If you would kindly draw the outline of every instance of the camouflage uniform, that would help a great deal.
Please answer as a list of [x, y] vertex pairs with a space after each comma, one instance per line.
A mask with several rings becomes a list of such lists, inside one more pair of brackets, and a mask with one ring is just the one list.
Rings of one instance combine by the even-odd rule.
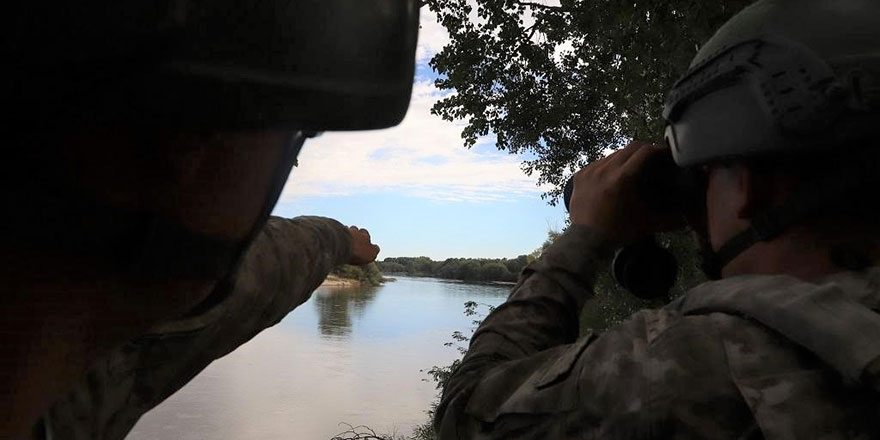
[[607, 244], [585, 227], [574, 225], [537, 261], [525, 269], [507, 302], [488, 316], [477, 330], [461, 366], [447, 382], [435, 424], [440, 438], [643, 439], [880, 439], [880, 394], [877, 380], [880, 366], [880, 267], [861, 273], [839, 273], [813, 284], [787, 276], [740, 276], [703, 284], [659, 310], [644, 310], [601, 335], [589, 334], [578, 339], [578, 315], [585, 300], [590, 297], [596, 271], [610, 252]]
[[84, 380], [74, 386], [67, 396], [56, 403], [43, 419], [48, 438], [108, 440], [124, 438], [141, 416], [182, 387], [214, 360], [229, 353], [264, 329], [277, 323], [292, 310], [307, 300], [332, 268], [349, 260], [352, 251], [350, 235], [346, 227], [331, 219], [316, 217], [299, 217], [291, 220], [273, 217], [269, 220], [250, 246], [232, 277], [219, 285], [209, 301], [185, 317], [161, 324], [151, 332], [123, 345], [93, 365]]

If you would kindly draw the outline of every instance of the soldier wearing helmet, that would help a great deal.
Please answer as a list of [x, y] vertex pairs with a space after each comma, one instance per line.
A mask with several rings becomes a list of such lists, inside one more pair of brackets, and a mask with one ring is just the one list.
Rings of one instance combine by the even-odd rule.
[[416, 1], [380, 0], [353, 3], [346, 0], [254, 1], [97, 1], [85, 2], [18, 2], [7, 5], [0, 53], [6, 63], [0, 89], [7, 108], [0, 190], [5, 209], [0, 219], [0, 338], [0, 438], [123, 439], [142, 415], [175, 392], [209, 364], [275, 323], [305, 301], [335, 266], [373, 262], [379, 250], [366, 231], [322, 217], [281, 218], [270, 216], [305, 140], [320, 131], [386, 128], [400, 123], [407, 109], [413, 81], [418, 15]]
[[[572, 225], [541, 258], [525, 269], [509, 300], [488, 316], [476, 332], [463, 362], [446, 384], [435, 424], [441, 438], [678, 438], [725, 439], [880, 438], [880, 318], [880, 207], [875, 203], [880, 152], [876, 134], [880, 111], [880, 4], [867, 0], [761, 0], [732, 18], [702, 47], [689, 70], [670, 93], [665, 110], [668, 148], [635, 142], [582, 170], [575, 176], [570, 212]], [[678, 165], [701, 175], [700, 201], [684, 213], [704, 249], [706, 274], [712, 279], [660, 309], [641, 311], [600, 335], [589, 333], [578, 338], [578, 314], [590, 294], [598, 271], [616, 247], [682, 224], [679, 214], [650, 211], [638, 193], [638, 178], [652, 158], [671, 154]]]

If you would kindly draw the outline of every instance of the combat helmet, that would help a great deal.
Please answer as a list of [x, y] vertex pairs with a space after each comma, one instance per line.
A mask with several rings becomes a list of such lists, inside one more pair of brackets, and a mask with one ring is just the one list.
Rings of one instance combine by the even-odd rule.
[[59, 127], [77, 129], [137, 127], [212, 130], [291, 130], [324, 131], [386, 128], [400, 123], [406, 111], [411, 93], [418, 25], [418, 1], [382, 0], [355, 3], [347, 0], [191, 1], [98, 0], [86, 2], [13, 2], [7, 5], [0, 49], [5, 63], [4, 80], [0, 84], [10, 126], [34, 128]]
[[761, 0], [748, 7], [728, 21], [700, 50], [687, 72], [675, 85], [667, 99], [663, 115], [667, 122], [666, 137], [676, 163], [683, 168], [718, 161], [827, 152], [834, 155], [865, 155], [863, 159], [853, 160], [854, 167], [820, 178], [785, 205], [755, 215], [750, 229], [735, 236], [710, 258], [708, 274], [717, 276], [721, 267], [756, 242], [771, 239], [788, 227], [827, 205], [828, 201], [855, 187], [864, 187], [870, 179], [876, 180], [878, 148], [856, 148], [869, 139], [877, 146], [876, 135], [880, 126], [880, 3], [875, 0]]

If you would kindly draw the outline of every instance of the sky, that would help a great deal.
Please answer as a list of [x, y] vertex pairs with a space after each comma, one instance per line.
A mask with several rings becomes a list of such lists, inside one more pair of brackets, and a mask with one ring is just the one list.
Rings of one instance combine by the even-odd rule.
[[546, 240], [548, 229], [562, 229], [567, 214], [561, 206], [551, 207], [539, 195], [547, 189], [537, 186], [537, 176], [529, 177], [520, 168], [523, 158], [496, 150], [492, 136], [481, 139], [472, 149], [465, 148], [460, 134], [464, 121], [450, 122], [430, 114], [431, 105], [446, 95], [432, 86], [437, 74], [427, 65], [430, 58], [444, 46], [449, 37], [431, 12], [423, 8], [421, 12], [416, 74], [409, 110], [401, 125], [383, 130], [351, 132], [328, 132], [306, 142], [273, 214], [286, 217], [313, 215], [332, 217], [347, 225], [356, 225], [369, 230], [373, 240], [382, 250], [379, 257], [426, 256], [438, 260], [454, 257], [510, 258], [532, 252]]

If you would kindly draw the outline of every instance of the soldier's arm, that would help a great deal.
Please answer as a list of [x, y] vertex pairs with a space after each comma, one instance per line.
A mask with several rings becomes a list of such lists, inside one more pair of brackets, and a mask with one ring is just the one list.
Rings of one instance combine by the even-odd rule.
[[[584, 226], [572, 225], [538, 260], [525, 268], [509, 299], [486, 318], [472, 337], [470, 347], [459, 368], [447, 382], [437, 412], [436, 427], [442, 438], [459, 438], [458, 432], [471, 430], [467, 425], [476, 421], [466, 412], [475, 387], [487, 380], [487, 376], [494, 369], [510, 376], [509, 388], [498, 392], [514, 392], [516, 382], [528, 377], [535, 365], [540, 365], [561, 354], [565, 347], [554, 350], [549, 349], [572, 343], [577, 339], [579, 314], [584, 303], [591, 295], [598, 267], [607, 261], [611, 247], [603, 238]], [[504, 401], [504, 395], [493, 396], [495, 401]]]
[[[630, 243], [639, 237], [662, 229], [660, 224], [673, 219], [647, 211], [638, 191], [638, 176], [649, 158], [669, 151], [635, 142], [577, 172], [573, 179], [574, 185], [569, 207], [572, 226], [538, 261], [526, 269], [508, 301], [487, 318], [474, 335], [470, 349], [458, 370], [445, 386], [436, 422], [441, 438], [475, 438], [478, 432], [493, 436], [496, 431], [517, 432], [508, 424], [503, 430], [493, 424], [502, 413], [516, 412], [525, 413], [563, 414], [575, 406], [577, 393], [560, 386], [589, 342], [590, 337], [569, 346], [578, 336], [578, 316], [585, 300], [590, 296], [600, 261], [609, 255], [613, 243]], [[521, 417], [516, 420], [527, 426], [531, 421]], [[542, 417], [541, 422], [552, 421], [553, 417]], [[595, 362], [604, 362], [601, 355], [594, 358]], [[550, 427], [565, 425], [551, 422]]]
[[[271, 217], [249, 247], [228, 283], [219, 287], [218, 291], [222, 302], [215, 311], [209, 310], [206, 314], [206, 325], [218, 327], [217, 332], [226, 335], [217, 339], [211, 350], [217, 358], [231, 351], [264, 329], [277, 323], [296, 307], [305, 302], [333, 268], [348, 262], [352, 256], [352, 239], [348, 228], [337, 221], [329, 218], [304, 216], [291, 219]], [[210, 316], [212, 312], [224, 315], [216, 319]]]
[[93, 365], [86, 378], [75, 385], [67, 396], [56, 403], [46, 418], [57, 438], [85, 439], [98, 437], [110, 439], [123, 438], [142, 415], [182, 387], [214, 360], [227, 354], [282, 318], [293, 309], [307, 300], [333, 267], [349, 261], [352, 255], [352, 235], [348, 228], [333, 219], [314, 217], [301, 217], [290, 219], [271, 217], [257, 235], [230, 276], [216, 287], [214, 294], [188, 316], [170, 321], [154, 328], [150, 334], [144, 335], [112, 351]]
[[[490, 314], [476, 331], [469, 350], [458, 369], [447, 382], [434, 420], [439, 439], [663, 438], [680, 427], [692, 435], [686, 438], [720, 439], [733, 438], [755, 423], [728, 371], [724, 345], [718, 342], [718, 316], [683, 318], [675, 309], [643, 310], [599, 336], [590, 333], [578, 338], [578, 316], [585, 301], [591, 297], [597, 268], [607, 263], [609, 244], [586, 227], [573, 225], [542, 257], [525, 270], [507, 302]], [[712, 408], [696, 408], [685, 402], [713, 402]]]

